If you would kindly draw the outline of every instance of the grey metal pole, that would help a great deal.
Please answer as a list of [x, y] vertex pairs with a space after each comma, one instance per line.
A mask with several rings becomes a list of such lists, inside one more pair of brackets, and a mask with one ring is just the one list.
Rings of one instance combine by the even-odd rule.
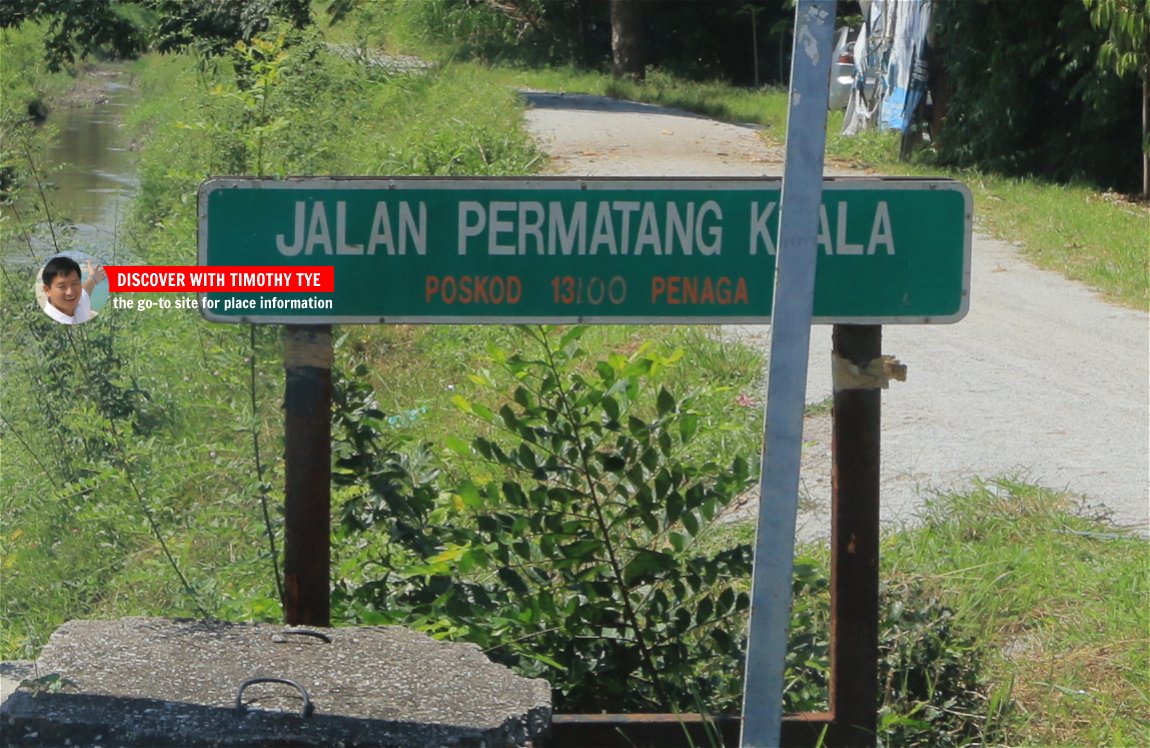
[[785, 159], [769, 355], [768, 388], [758, 524], [755, 548], [750, 627], [745, 680], [741, 745], [745, 748], [764, 748], [780, 745], [785, 661], [788, 640], [803, 419], [814, 286], [835, 11], [835, 0], [798, 0], [796, 14]]

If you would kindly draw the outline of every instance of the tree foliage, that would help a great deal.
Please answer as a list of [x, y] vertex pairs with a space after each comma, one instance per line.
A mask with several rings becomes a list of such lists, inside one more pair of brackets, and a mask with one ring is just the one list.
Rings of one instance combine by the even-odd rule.
[[1133, 189], [1138, 177], [1132, 156], [1139, 150], [1138, 86], [1095, 64], [1107, 35], [1091, 24], [1087, 8], [1080, 2], [1051, 3], [1040, 0], [939, 0], [934, 24], [944, 65], [954, 88], [940, 144], [940, 155], [945, 162], [997, 170], [1010, 174], [1042, 176], [1062, 181], [1081, 179], [1106, 187]]
[[238, 41], [248, 42], [280, 20], [299, 30], [312, 23], [310, 4], [307, 0], [141, 0], [137, 2], [122, 2], [115, 0], [7, 0], [0, 6], [0, 28], [16, 27], [26, 22], [45, 21], [48, 25], [44, 54], [52, 69], [96, 54], [114, 58], [134, 57], [151, 46], [163, 53], [193, 47], [206, 54], [222, 54]]
[[310, 3], [305, 0], [148, 0], [160, 16], [156, 31], [156, 48], [161, 52], [178, 51], [192, 46], [208, 54], [221, 54], [240, 41], [249, 42], [257, 35], [268, 30], [276, 20], [284, 21], [298, 30], [312, 24]]
[[1099, 65], [1113, 70], [1119, 77], [1135, 73], [1142, 81], [1142, 153], [1143, 171], [1142, 196], [1150, 196], [1150, 0], [1084, 0], [1090, 11], [1090, 18], [1094, 26], [1107, 32], [1107, 38], [1099, 50], [1098, 61]]
[[1118, 75], [1137, 74], [1145, 80], [1150, 74], [1150, 0], [1084, 0], [1090, 11], [1090, 19], [1094, 26], [1107, 32], [1107, 38], [1099, 50], [1099, 64], [1114, 70]]
[[[756, 80], [785, 80], [793, 7], [785, 0], [637, 0], [621, 4], [601, 0], [389, 0], [376, 6], [398, 22], [393, 26], [415, 25], [421, 38], [448, 42], [457, 47], [460, 56], [538, 64], [570, 64], [606, 71], [612, 70], [612, 10], [628, 8], [637, 30], [632, 36], [642, 45], [641, 63], [691, 79], [720, 80], [749, 85]], [[344, 18], [349, 0], [334, 0], [329, 6], [333, 18]], [[857, 2], [845, 3], [857, 13]]]
[[59, 70], [63, 65], [95, 55], [102, 55], [114, 58], [132, 58], [147, 48], [145, 33], [138, 21], [140, 5], [109, 0], [5, 0], [0, 6], [0, 28], [12, 28], [30, 21], [47, 21], [48, 31], [45, 41], [45, 57], [52, 71]]

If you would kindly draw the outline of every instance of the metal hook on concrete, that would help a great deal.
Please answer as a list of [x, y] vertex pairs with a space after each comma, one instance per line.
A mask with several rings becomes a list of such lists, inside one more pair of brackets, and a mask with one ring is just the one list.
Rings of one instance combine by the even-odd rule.
[[305, 688], [297, 682], [288, 679], [272, 677], [259, 677], [246, 680], [239, 686], [235, 701], [235, 708], [237, 712], [243, 712], [247, 710], [247, 706], [242, 702], [242, 694], [248, 686], [261, 683], [277, 683], [289, 685], [297, 689], [302, 696], [304, 705], [300, 716], [304, 718], [312, 717], [314, 710], [314, 706]]

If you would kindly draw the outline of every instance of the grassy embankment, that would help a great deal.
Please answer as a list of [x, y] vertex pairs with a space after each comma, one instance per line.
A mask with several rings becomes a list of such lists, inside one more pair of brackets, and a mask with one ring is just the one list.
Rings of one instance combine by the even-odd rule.
[[[282, 373], [278, 329], [207, 324], [193, 310], [106, 311], [101, 323], [67, 330], [45, 324], [24, 280], [7, 274], [3, 286], [2, 350], [5, 374], [0, 400], [4, 421], [0, 498], [4, 527], [0, 540], [1, 657], [33, 656], [56, 626], [70, 618], [150, 613], [216, 615], [237, 620], [280, 617], [261, 505], [266, 498], [278, 534], [282, 475]], [[132, 220], [118, 239], [149, 264], [195, 263], [195, 189], [210, 174], [506, 175], [531, 173], [542, 157], [521, 130], [517, 96], [476, 67], [412, 76], [371, 73], [322, 53], [296, 71], [290, 54], [275, 87], [260, 101], [235, 87], [228, 64], [202, 72], [189, 57], [148, 58], [136, 67], [143, 90], [139, 106], [128, 116], [132, 138], [141, 142], [140, 189]], [[337, 332], [337, 364], [345, 372], [364, 362], [395, 441], [430, 441], [449, 474], [461, 474], [443, 440], [459, 432], [460, 414], [450, 401], [453, 394], [483, 398], [468, 375], [489, 366], [488, 343], [515, 348], [520, 334], [509, 328], [347, 326]], [[631, 352], [650, 339], [664, 355], [683, 347], [706, 368], [682, 367], [676, 388], [703, 390], [717, 452], [753, 453], [759, 415], [750, 407], [724, 412], [743, 388], [755, 392], [759, 358], [691, 327], [594, 329], [583, 342], [594, 350]], [[5, 246], [40, 259], [46, 250], [30, 246], [23, 226], [14, 221], [5, 224]], [[29, 144], [32, 171], [44, 175], [38, 130], [13, 133]], [[31, 193], [29, 203], [52, 197]], [[64, 233], [57, 249], [71, 248]]]

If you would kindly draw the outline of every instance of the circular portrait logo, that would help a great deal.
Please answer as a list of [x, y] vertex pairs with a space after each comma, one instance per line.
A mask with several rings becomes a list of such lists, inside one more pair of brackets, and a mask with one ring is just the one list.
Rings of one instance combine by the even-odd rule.
[[94, 257], [78, 251], [70, 251], [51, 257], [40, 270], [34, 286], [37, 302], [44, 313], [58, 323], [72, 325], [85, 323], [95, 318], [108, 300], [106, 276], [102, 263]]

